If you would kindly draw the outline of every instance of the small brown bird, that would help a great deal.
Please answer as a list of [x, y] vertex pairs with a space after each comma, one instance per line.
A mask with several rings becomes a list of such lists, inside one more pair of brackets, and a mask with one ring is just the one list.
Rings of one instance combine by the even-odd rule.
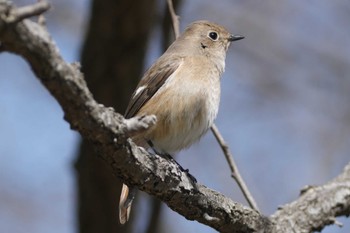
[[[190, 146], [201, 138], [211, 126], [218, 112], [220, 97], [220, 78], [225, 68], [225, 62], [226, 52], [231, 42], [245, 38], [243, 36], [230, 34], [223, 26], [207, 21], [195, 21], [187, 27], [181, 36], [177, 38], [162, 56], [147, 70], [133, 94], [126, 111], [125, 118], [146, 115], [156, 115], [157, 123], [144, 132], [133, 137], [135, 143], [146, 148], [152, 147], [157, 153], [170, 155]], [[123, 183], [119, 206], [119, 215], [120, 223], [124, 224], [128, 219], [136, 188], [130, 188]]]

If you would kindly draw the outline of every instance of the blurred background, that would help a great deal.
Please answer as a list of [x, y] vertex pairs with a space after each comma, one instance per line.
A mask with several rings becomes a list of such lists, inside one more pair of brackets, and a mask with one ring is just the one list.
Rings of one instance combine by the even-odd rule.
[[[323, 1], [284, 0], [278, 1], [228, 0], [213, 1], [207, 0], [175, 1], [182, 29], [194, 20], [205, 19], [224, 25], [232, 32], [246, 36], [244, 40], [233, 43], [227, 55], [225, 72], [222, 81], [222, 96], [220, 110], [216, 123], [231, 149], [246, 182], [265, 216], [274, 213], [277, 207], [294, 200], [298, 197], [300, 189], [306, 185], [321, 185], [339, 174], [350, 159], [350, 2], [345, 0]], [[0, 232], [34, 233], [116, 232], [216, 232], [200, 223], [187, 220], [164, 205], [159, 205], [145, 194], [139, 195], [138, 202], [132, 213], [134, 223], [122, 228], [117, 223], [117, 204], [119, 197], [120, 181], [111, 175], [108, 167], [94, 155], [86, 142], [82, 143], [80, 138], [63, 119], [62, 109], [35, 77], [26, 62], [20, 57], [2, 52], [0, 61]], [[90, 88], [98, 100], [122, 113], [132, 92], [143, 72], [162, 52], [169, 42], [173, 39], [165, 1], [157, 0], [140, 1], [116, 0], [51, 0], [52, 8], [46, 15], [47, 26], [63, 57], [69, 62], [80, 61]], [[235, 182], [231, 179], [228, 165], [212, 134], [208, 133], [200, 142], [177, 156], [177, 160], [195, 176], [199, 182], [228, 196], [237, 202], [246, 203]], [[334, 226], [326, 227], [322, 232], [346, 233], [350, 231], [350, 219], [338, 218], [344, 228]], [[14, 0], [16, 5], [33, 4], [34, 0]]]

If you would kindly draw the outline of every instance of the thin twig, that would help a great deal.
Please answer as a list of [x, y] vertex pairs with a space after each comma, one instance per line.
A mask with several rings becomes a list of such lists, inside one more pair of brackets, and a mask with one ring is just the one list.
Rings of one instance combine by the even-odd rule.
[[257, 205], [247, 186], [242, 178], [240, 174], [237, 166], [233, 158], [233, 156], [228, 146], [219, 131], [215, 124], [211, 125], [211, 130], [215, 137], [221, 147], [227, 161], [231, 170], [231, 174], [232, 178], [236, 181], [241, 190], [243, 194], [250, 206], [252, 208], [258, 211], [259, 210]]
[[178, 38], [180, 35], [179, 18], [178, 14], [177, 16], [174, 9], [172, 0], [167, 0], [167, 2], [170, 14], [172, 19], [174, 34], [175, 34], [175, 38]]
[[[240, 188], [250, 207], [258, 211], [258, 207], [253, 197], [249, 191], [244, 181], [241, 176], [233, 158], [232, 154], [229, 149], [224, 139], [217, 128], [215, 124], [211, 125], [211, 130], [220, 146], [226, 158], [228, 163], [231, 170], [231, 175], [234, 179]], [[170, 14], [173, 22], [174, 32], [177, 39], [179, 35], [179, 18], [176, 14], [173, 5], [172, 0], [167, 0], [168, 5]]]
[[[41, 13], [38, 17], [37, 21], [39, 25], [44, 26], [46, 26], [46, 19], [44, 15], [42, 14]], [[38, 0], [38, 2], [43, 2], [46, 0]]]

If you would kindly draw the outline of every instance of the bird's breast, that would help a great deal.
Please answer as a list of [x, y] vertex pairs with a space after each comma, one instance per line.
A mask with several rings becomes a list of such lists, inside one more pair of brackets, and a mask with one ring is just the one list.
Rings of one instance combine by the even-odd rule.
[[157, 117], [157, 124], [148, 131], [145, 136], [147, 140], [151, 140], [155, 148], [159, 151], [171, 154], [188, 147], [200, 139], [213, 123], [218, 111], [220, 96], [220, 73], [215, 69], [208, 69], [204, 67], [197, 67], [202, 69], [200, 69], [192, 68], [184, 71], [180, 69], [172, 74], [161, 88], [141, 110], [141, 114], [155, 114]]

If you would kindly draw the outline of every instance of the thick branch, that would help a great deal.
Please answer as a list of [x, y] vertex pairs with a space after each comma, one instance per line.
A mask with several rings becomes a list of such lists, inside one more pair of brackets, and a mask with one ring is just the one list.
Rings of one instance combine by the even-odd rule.
[[97, 103], [93, 98], [85, 83], [83, 76], [79, 71], [77, 66], [66, 63], [60, 55], [57, 48], [45, 29], [39, 25], [28, 20], [14, 22], [9, 16], [13, 9], [7, 1], [0, 0], [0, 41], [4, 50], [18, 54], [26, 59], [36, 75], [61, 105], [65, 114], [65, 118], [70, 124], [72, 128], [77, 130], [85, 138], [91, 141], [100, 155], [111, 167], [114, 174], [122, 178], [126, 184], [136, 186], [140, 189], [163, 200], [168, 206], [188, 219], [195, 220], [212, 227], [221, 232], [309, 232], [322, 229], [325, 225], [333, 223], [335, 216], [350, 215], [350, 164], [345, 168], [343, 173], [329, 183], [319, 187], [311, 187], [304, 191], [300, 198], [294, 202], [285, 206], [279, 210], [269, 219], [249, 208], [235, 202], [221, 194], [200, 184], [193, 184], [185, 172], [179, 169], [178, 165], [157, 155], [151, 155], [131, 142], [127, 137], [128, 130], [137, 131], [155, 122], [152, 117], [131, 122], [126, 122], [124, 118], [113, 110]]
[[2, 6], [1, 7], [5, 14], [7, 14], [6, 17], [6, 21], [9, 23], [14, 23], [33, 16], [37, 16], [49, 10], [50, 6], [48, 2], [44, 1], [40, 1], [31, 5], [22, 7], [20, 8], [13, 8], [8, 4], [6, 3]]
[[257, 212], [232, 201], [223, 195], [200, 184], [193, 184], [186, 173], [181, 170], [177, 165], [157, 155], [151, 155], [135, 145], [126, 137], [129, 125], [122, 116], [111, 109], [98, 104], [93, 98], [85, 83], [83, 76], [75, 65], [67, 64], [60, 55], [57, 48], [45, 29], [36, 23], [26, 20], [19, 22], [9, 21], [8, 14], [12, 10], [6, 1], [0, 0], [0, 40], [5, 50], [18, 54], [27, 60], [36, 75], [61, 105], [65, 114], [65, 118], [70, 124], [72, 128], [78, 130], [82, 136], [94, 143], [96, 149], [104, 160], [111, 166], [114, 174], [122, 178], [126, 184], [133, 185], [146, 192], [159, 198], [175, 211], [192, 220], [196, 220], [214, 228], [221, 232], [253, 232], [269, 225], [269, 221]]
[[342, 216], [350, 216], [350, 164], [348, 164], [340, 175], [331, 181], [324, 185], [315, 187], [313, 186], [309, 186], [303, 190], [302, 189], [301, 195], [297, 200], [282, 207], [271, 216], [272, 221], [276, 222], [274, 232], [308, 232], [321, 231], [326, 225], [335, 224], [335, 217]]

